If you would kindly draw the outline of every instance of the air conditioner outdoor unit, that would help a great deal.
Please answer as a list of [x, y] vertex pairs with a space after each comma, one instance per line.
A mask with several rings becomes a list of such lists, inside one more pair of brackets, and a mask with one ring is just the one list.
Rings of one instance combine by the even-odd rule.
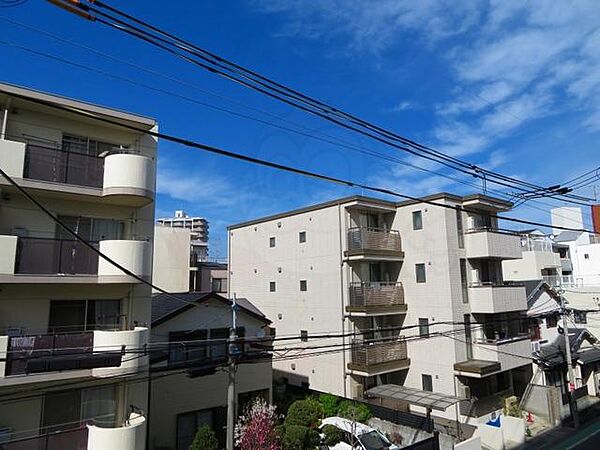
[[465, 385], [463, 385], [459, 387], [459, 397], [467, 399], [469, 399], [471, 398], [471, 394], [470, 387]]

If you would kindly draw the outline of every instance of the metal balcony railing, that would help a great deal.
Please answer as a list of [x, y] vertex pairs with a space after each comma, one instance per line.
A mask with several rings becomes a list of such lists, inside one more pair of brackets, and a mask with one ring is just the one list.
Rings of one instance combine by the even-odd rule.
[[352, 282], [350, 285], [350, 306], [355, 307], [384, 306], [397, 306], [405, 304], [403, 285], [399, 282]]
[[352, 364], [365, 367], [402, 360], [408, 359], [406, 341], [403, 337], [389, 341], [369, 343], [368, 341], [352, 340], [351, 359]]
[[69, 151], [58, 148], [47, 147], [39, 145], [28, 144], [26, 148], [25, 157], [24, 177], [37, 180], [92, 187], [102, 187], [103, 182], [104, 164], [104, 160], [97, 156]]
[[85, 425], [81, 427], [73, 430], [63, 430], [52, 432], [47, 432], [39, 436], [9, 441], [0, 445], [3, 450], [86, 450], [88, 447], [88, 429]]
[[496, 280], [490, 280], [488, 281], [475, 281], [469, 282], [468, 286], [469, 288], [488, 287], [522, 287], [525, 285], [521, 282], [514, 281]]
[[541, 278], [550, 286], [552, 287], [556, 287], [565, 286], [570, 287], [583, 286], [582, 278], [577, 279], [570, 275], [546, 275]]
[[348, 251], [353, 252], [375, 251], [376, 252], [402, 252], [401, 240], [400, 233], [396, 230], [388, 230], [376, 228], [364, 227], [357, 227], [348, 229]]
[[49, 274], [76, 274], [93, 275], [98, 273], [98, 255], [78, 240], [72, 240], [45, 238], [19, 237], [17, 247], [17, 253], [15, 267], [15, 273], [20, 274], [42, 275]]

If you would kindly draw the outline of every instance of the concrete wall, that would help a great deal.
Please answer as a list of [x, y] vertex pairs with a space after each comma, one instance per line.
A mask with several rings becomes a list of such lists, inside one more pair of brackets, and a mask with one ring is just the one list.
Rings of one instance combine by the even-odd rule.
[[454, 446], [454, 450], [482, 450], [481, 439], [480, 437], [473, 437], [471, 438], [466, 440], [455, 444]]
[[176, 228], [160, 226], [156, 226], [155, 229], [153, 261], [153, 276], [154, 284], [169, 292], [187, 292], [189, 287], [190, 253], [190, 229]]
[[523, 251], [522, 255], [522, 259], [506, 260], [502, 262], [504, 279], [517, 281], [541, 279], [543, 269], [553, 269], [559, 272], [561, 271], [560, 258], [557, 253], [536, 251]]
[[[340, 270], [342, 251], [340, 245], [345, 246], [345, 233], [340, 232], [340, 224], [344, 224], [344, 207], [331, 207], [235, 229], [230, 231], [230, 285], [229, 294], [248, 298], [272, 320], [278, 335], [299, 335], [301, 330], [307, 330], [309, 335], [327, 332], [339, 333], [349, 329], [349, 321], [343, 322], [343, 296], [349, 295], [343, 289]], [[342, 352], [323, 357], [315, 357], [274, 363], [274, 368], [287, 373], [290, 382], [308, 382], [312, 389], [342, 395], [346, 395], [345, 376], [346, 356]], [[306, 243], [299, 243], [299, 231], [306, 231]], [[307, 280], [307, 292], [300, 292], [300, 280]], [[269, 237], [276, 237], [276, 244], [274, 248], [269, 247]], [[276, 282], [276, 292], [269, 292], [270, 281]], [[341, 339], [329, 339], [327, 344], [341, 344]]]

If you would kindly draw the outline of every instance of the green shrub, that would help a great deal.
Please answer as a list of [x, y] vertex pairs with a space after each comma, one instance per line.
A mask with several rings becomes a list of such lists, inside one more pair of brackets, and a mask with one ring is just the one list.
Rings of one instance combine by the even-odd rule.
[[323, 408], [319, 403], [312, 399], [306, 399], [304, 400], [297, 400], [289, 407], [285, 421], [285, 425], [298, 425], [310, 428], [316, 428], [318, 427], [323, 416]]
[[283, 440], [285, 450], [312, 450], [317, 448], [320, 444], [320, 435], [316, 430], [300, 425], [285, 425]]
[[198, 429], [198, 430], [191, 445], [190, 444], [189, 450], [219, 450], [219, 444], [214, 432], [212, 430], [208, 425], [204, 425]]
[[366, 423], [372, 416], [370, 409], [365, 405], [361, 403], [356, 403], [349, 400], [345, 400], [341, 402], [338, 411], [338, 415], [342, 417], [362, 423]]
[[323, 411], [325, 417], [331, 417], [337, 415], [340, 401], [340, 398], [334, 395], [330, 394], [320, 394], [318, 400], [322, 407]]
[[323, 444], [329, 446], [334, 446], [340, 442], [343, 438], [343, 434], [342, 430], [332, 425], [326, 425], [321, 429], [324, 434]]

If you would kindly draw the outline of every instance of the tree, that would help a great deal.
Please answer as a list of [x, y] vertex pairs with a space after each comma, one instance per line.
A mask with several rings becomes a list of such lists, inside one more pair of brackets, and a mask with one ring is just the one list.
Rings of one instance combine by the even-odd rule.
[[285, 422], [286, 425], [299, 425], [314, 429], [318, 427], [323, 416], [323, 408], [318, 402], [311, 398], [303, 400], [298, 400], [293, 403], [288, 410]]
[[208, 425], [204, 425], [198, 429], [193, 441], [188, 450], [220, 450], [219, 444], [215, 434], [211, 428]]
[[319, 394], [318, 400], [322, 407], [323, 411], [325, 417], [331, 417], [337, 415], [340, 401], [340, 398], [334, 395], [330, 394], [324, 394]]
[[243, 415], [239, 417], [234, 432], [236, 446], [243, 450], [282, 450], [280, 437], [276, 430], [276, 423], [278, 419], [276, 412], [276, 407], [272, 405], [268, 405], [264, 399], [257, 397], [249, 406]]
[[344, 400], [340, 405], [338, 412], [339, 416], [361, 423], [365, 423], [372, 417], [372, 413], [368, 407], [362, 403], [353, 402], [349, 400]]
[[300, 425], [285, 425], [283, 438], [285, 450], [312, 450], [317, 448], [320, 444], [320, 435], [316, 430]]
[[340, 442], [343, 438], [343, 434], [342, 430], [335, 426], [331, 425], [326, 425], [321, 429], [324, 435], [323, 444], [329, 446], [334, 446]]

